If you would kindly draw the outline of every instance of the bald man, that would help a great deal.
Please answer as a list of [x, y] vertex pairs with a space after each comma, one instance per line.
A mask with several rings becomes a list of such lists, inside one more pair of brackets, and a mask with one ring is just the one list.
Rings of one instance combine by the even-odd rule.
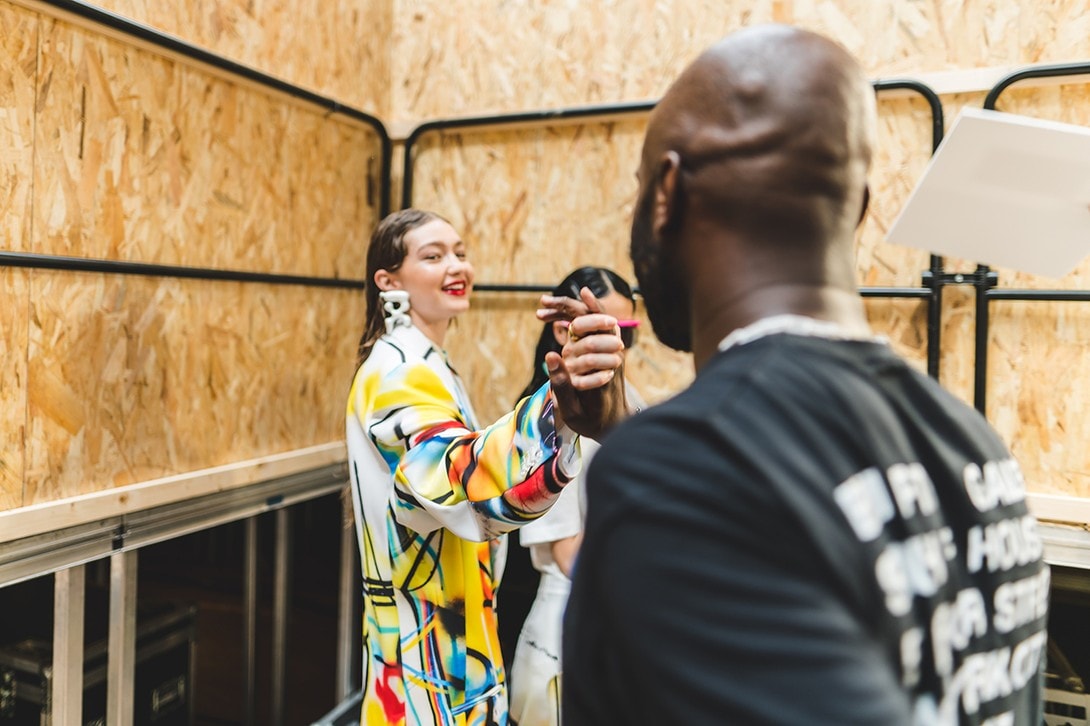
[[1039, 726], [1049, 578], [1035, 521], [1028, 515], [1019, 467], [984, 419], [910, 366], [871, 333], [857, 289], [852, 235], [865, 210], [875, 124], [874, 93], [856, 62], [841, 47], [818, 35], [782, 25], [741, 30], [705, 52], [675, 82], [651, 116], [639, 170], [639, 199], [632, 227], [631, 255], [654, 331], [668, 346], [693, 352], [697, 375], [689, 390], [620, 424], [607, 439], [588, 473], [589, 514], [565, 622], [563, 703], [565, 726], [749, 724], [974, 724]]

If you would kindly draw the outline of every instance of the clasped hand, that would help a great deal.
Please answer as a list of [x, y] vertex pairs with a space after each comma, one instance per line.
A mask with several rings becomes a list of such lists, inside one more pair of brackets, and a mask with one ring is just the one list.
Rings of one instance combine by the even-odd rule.
[[601, 306], [590, 290], [584, 287], [580, 292], [580, 301], [567, 297], [543, 296], [536, 316], [543, 321], [568, 320], [569, 337], [560, 354], [551, 351], [545, 358], [556, 407], [556, 428], [566, 426], [581, 435], [596, 439], [626, 415], [623, 368], [624, 362], [624, 345], [620, 337], [616, 318], [602, 312]]

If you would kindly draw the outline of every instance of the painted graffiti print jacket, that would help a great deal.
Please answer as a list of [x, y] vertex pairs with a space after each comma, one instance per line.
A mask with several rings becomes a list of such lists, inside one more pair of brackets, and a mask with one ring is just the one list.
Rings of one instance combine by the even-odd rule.
[[507, 724], [507, 697], [496, 627], [495, 600], [507, 544], [502, 535], [545, 513], [578, 468], [578, 445], [565, 447], [563, 468], [553, 424], [553, 401], [547, 384], [490, 427], [479, 429], [464, 386], [445, 354], [415, 327], [398, 327], [381, 338], [356, 374], [348, 400], [346, 424], [352, 491], [364, 584], [364, 724], [446, 725]]

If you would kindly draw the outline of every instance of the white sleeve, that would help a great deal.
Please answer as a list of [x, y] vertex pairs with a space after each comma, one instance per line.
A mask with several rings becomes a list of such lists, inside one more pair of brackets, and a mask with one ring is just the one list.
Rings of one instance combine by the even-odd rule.
[[549, 543], [577, 535], [583, 531], [584, 513], [583, 497], [584, 476], [590, 461], [599, 447], [597, 443], [583, 436], [581, 440], [582, 469], [576, 480], [565, 487], [550, 509], [544, 515], [522, 526], [519, 531], [520, 545], [528, 548], [533, 545]]

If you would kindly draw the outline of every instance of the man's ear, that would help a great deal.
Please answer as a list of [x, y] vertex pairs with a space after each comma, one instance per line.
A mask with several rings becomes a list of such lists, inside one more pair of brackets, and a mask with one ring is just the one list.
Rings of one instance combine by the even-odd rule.
[[393, 275], [384, 269], [380, 269], [375, 272], [374, 277], [374, 282], [378, 289], [383, 291], [387, 290], [396, 289], [400, 287], [399, 283]]
[[653, 232], [657, 235], [661, 234], [663, 230], [677, 224], [682, 212], [680, 180], [681, 162], [680, 155], [674, 151], [667, 151], [660, 160], [655, 174], [651, 223]]
[[865, 219], [869, 204], [870, 195], [869, 184], [866, 184], [864, 188], [862, 203], [859, 218], [857, 222], [857, 226], [861, 225]]

